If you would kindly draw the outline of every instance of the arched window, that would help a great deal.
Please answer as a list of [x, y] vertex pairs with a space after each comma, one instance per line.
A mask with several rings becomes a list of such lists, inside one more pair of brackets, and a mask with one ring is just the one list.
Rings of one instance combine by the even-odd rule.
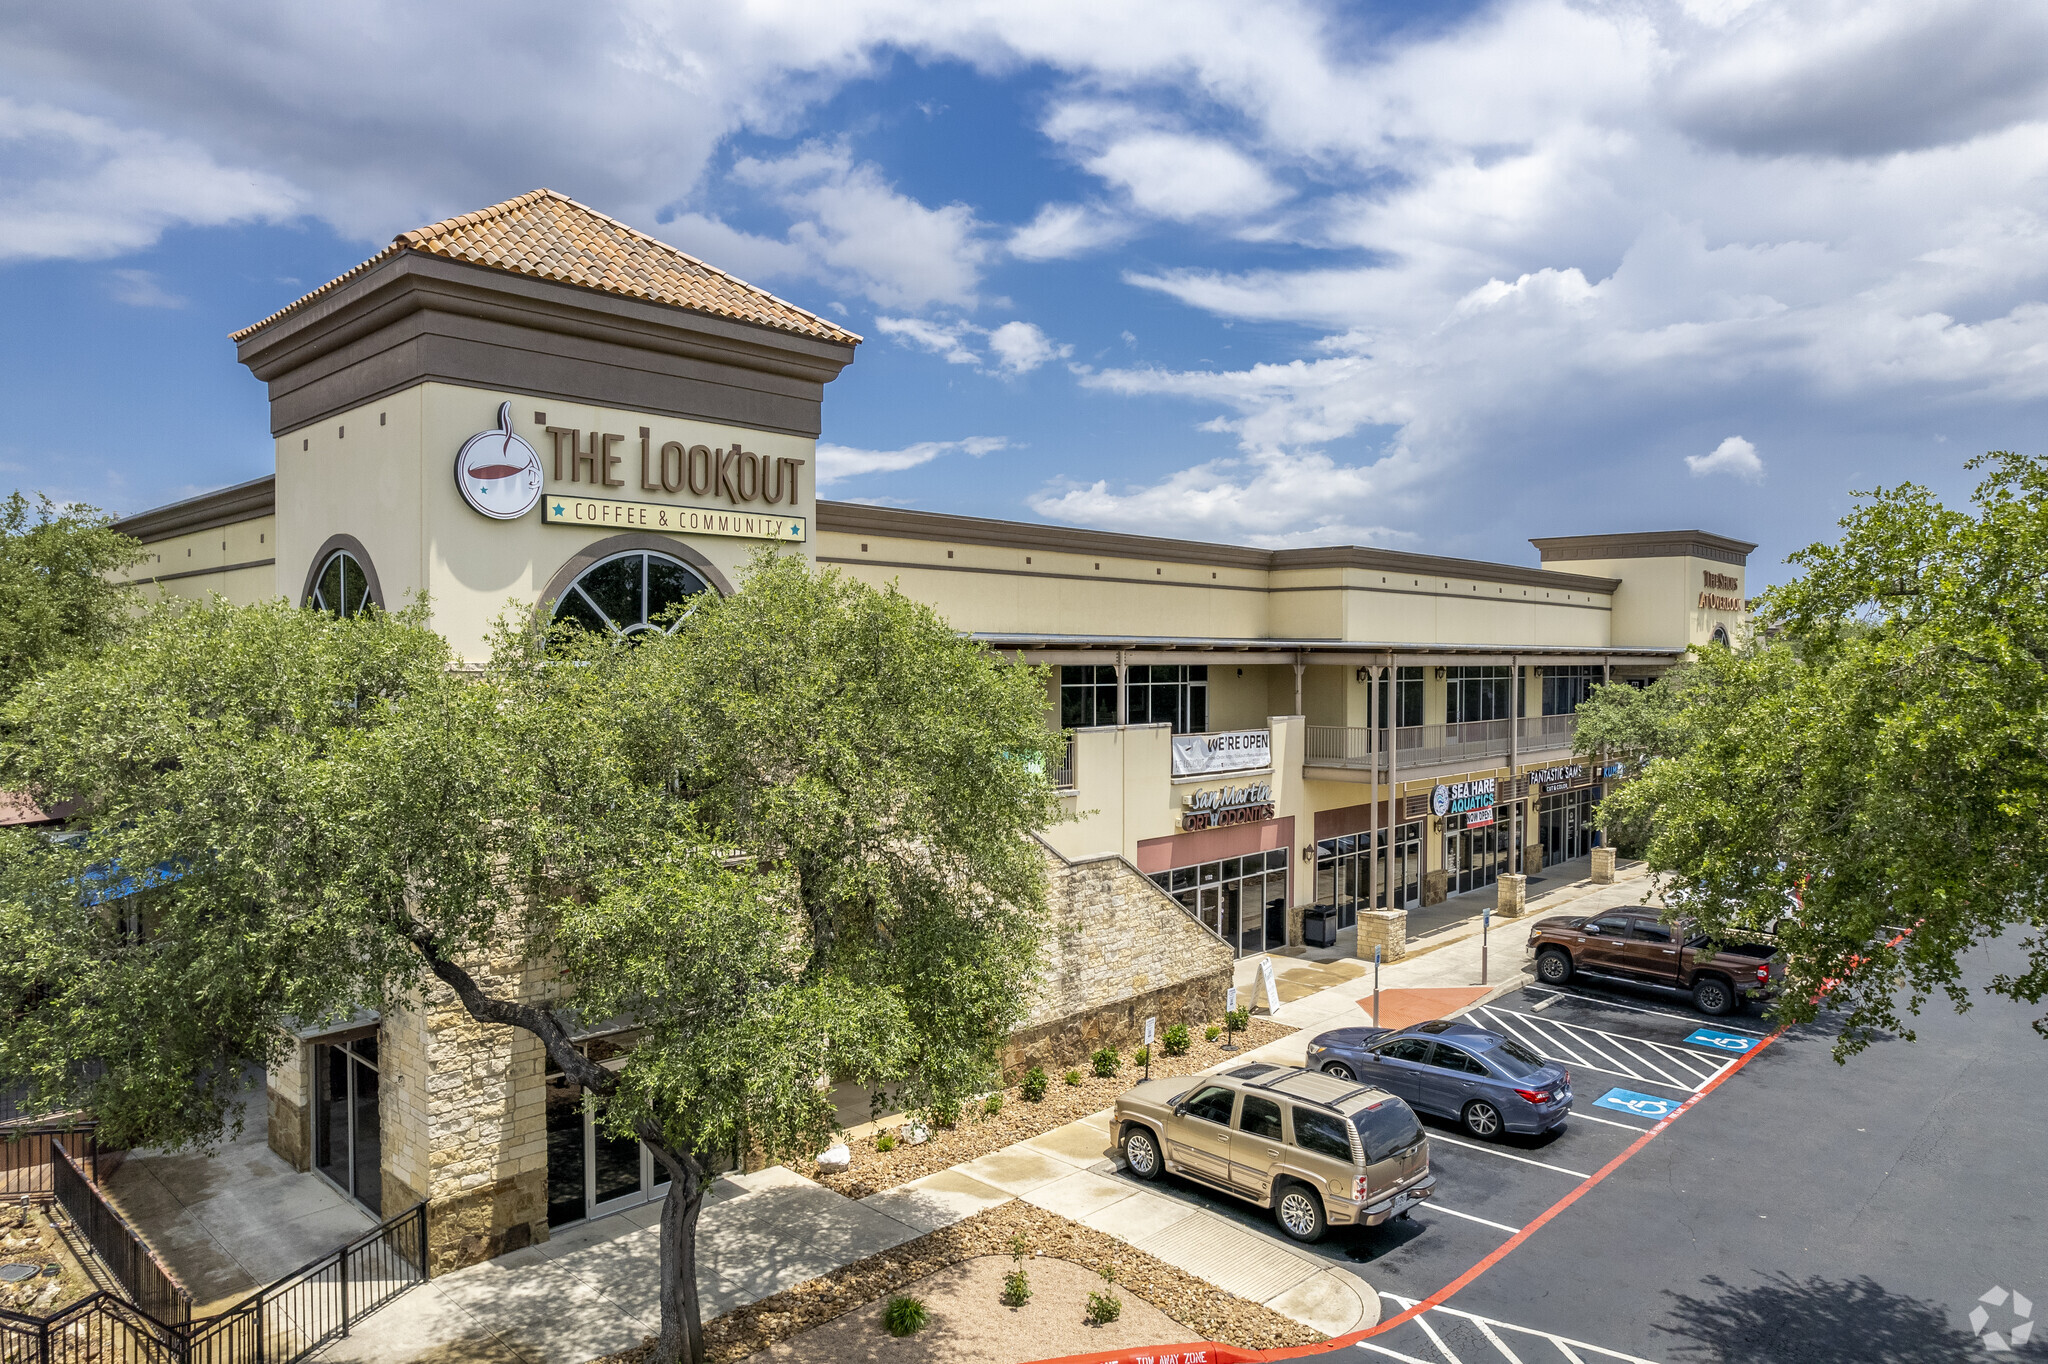
[[353, 617], [373, 604], [369, 580], [357, 558], [346, 550], [336, 550], [328, 556], [315, 576], [306, 605], [343, 618]]
[[666, 621], [658, 620], [666, 611], [711, 589], [696, 570], [677, 559], [655, 552], [635, 550], [606, 557], [586, 569], [562, 592], [555, 605], [554, 619], [573, 621], [587, 629], [627, 637], [651, 630], [674, 630], [682, 616]]
[[1711, 636], [1711, 643], [1724, 647], [1730, 647], [1731, 641], [1725, 625], [1717, 624], [1713, 629]]

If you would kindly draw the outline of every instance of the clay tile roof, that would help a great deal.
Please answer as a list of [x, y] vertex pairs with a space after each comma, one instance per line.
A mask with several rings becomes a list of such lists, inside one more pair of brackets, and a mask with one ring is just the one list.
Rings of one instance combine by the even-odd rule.
[[402, 251], [413, 251], [679, 307], [829, 341], [858, 344], [862, 337], [551, 190], [539, 189], [487, 208], [399, 234], [382, 252], [261, 321], [230, 335], [237, 342]]

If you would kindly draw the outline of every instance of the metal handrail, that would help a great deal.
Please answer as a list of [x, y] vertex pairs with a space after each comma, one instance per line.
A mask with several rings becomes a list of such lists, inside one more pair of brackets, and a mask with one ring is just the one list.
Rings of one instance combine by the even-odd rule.
[[[1391, 771], [1389, 747], [1397, 744], [1400, 768], [1424, 767], [1463, 758], [1507, 756], [1518, 749], [1522, 754], [1572, 748], [1575, 741], [1576, 715], [1556, 715], [1524, 718], [1408, 726], [1374, 732], [1363, 726], [1305, 726], [1305, 757], [1306, 765]], [[1511, 724], [1519, 731], [1511, 739]]]

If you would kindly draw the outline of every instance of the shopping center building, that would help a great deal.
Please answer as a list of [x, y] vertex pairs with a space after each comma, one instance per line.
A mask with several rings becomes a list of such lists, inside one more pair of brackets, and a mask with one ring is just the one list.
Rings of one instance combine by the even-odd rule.
[[[1535, 538], [1534, 567], [1352, 546], [1263, 550], [818, 500], [815, 473], [825, 387], [854, 358], [859, 336], [562, 197], [542, 191], [420, 230], [235, 337], [241, 362], [269, 386], [275, 475], [119, 521], [148, 551], [132, 575], [164, 592], [247, 601], [278, 597], [345, 614], [427, 593], [435, 625], [466, 660], [482, 657], [491, 621], [511, 603], [539, 604], [598, 629], [633, 634], [692, 592], [729, 593], [763, 543], [921, 600], [1005, 659], [1047, 667], [1046, 723], [1073, 733], [1059, 781], [1071, 820], [1044, 831], [1055, 923], [1032, 1016], [1007, 1058], [1057, 1062], [1156, 1015], [1213, 1018], [1236, 958], [1337, 934], [1341, 945], [1399, 955], [1418, 915], [1453, 916], [1508, 874], [1584, 855], [1596, 839], [1590, 810], [1620, 772], [1575, 745], [1573, 709], [1603, 679], [1642, 681], [1742, 626], [1747, 543], [1698, 530]], [[586, 1102], [527, 1036], [473, 1024], [450, 999], [429, 998], [400, 1015], [312, 1031], [270, 1081], [270, 1145], [376, 1210], [432, 1200], [437, 1260], [454, 1265], [505, 1251], [660, 1192], [646, 1153], [594, 1131]], [[631, 1038], [592, 1038], [592, 1051], [616, 1054]]]

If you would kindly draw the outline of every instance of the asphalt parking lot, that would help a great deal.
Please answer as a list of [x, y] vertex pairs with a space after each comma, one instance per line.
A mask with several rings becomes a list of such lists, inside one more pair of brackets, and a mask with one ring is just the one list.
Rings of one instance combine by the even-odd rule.
[[[1575, 1113], [1564, 1129], [1543, 1137], [1477, 1141], [1451, 1123], [1427, 1118], [1438, 1193], [1405, 1222], [1333, 1233], [1314, 1253], [1355, 1268], [1383, 1294], [1387, 1319], [1483, 1266], [1454, 1296], [1360, 1345], [1372, 1357], [1442, 1361], [1573, 1359], [1767, 1361], [1942, 1361], [1987, 1358], [1969, 1314], [1985, 1305], [1990, 1329], [2024, 1327], [2021, 1305], [2048, 1317], [2048, 1170], [2030, 1154], [2048, 1110], [2048, 1044], [2032, 1032], [2027, 1008], [1985, 1003], [1959, 1019], [1942, 1007], [1919, 1018], [1920, 1041], [1884, 1040], [1845, 1067], [1834, 1064], [1827, 1022], [1777, 1035], [1753, 1012], [1709, 1019], [1680, 998], [1604, 985], [1529, 987], [1465, 1013], [1473, 1022], [1516, 1037], [1572, 1070]], [[1172, 1179], [1173, 1192], [1278, 1237], [1267, 1213]], [[2048, 1345], [2023, 1331], [2014, 1359], [2048, 1358]], [[1974, 955], [1970, 975], [1988, 979], [1997, 951]], [[1692, 1106], [1647, 1142], [1658, 1121], [1694, 1098]]]

